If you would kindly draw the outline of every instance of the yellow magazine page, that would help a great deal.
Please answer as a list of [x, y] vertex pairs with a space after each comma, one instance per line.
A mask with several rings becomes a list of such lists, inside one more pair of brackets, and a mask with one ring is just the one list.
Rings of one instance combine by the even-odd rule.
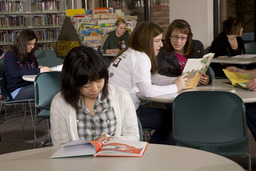
[[223, 70], [225, 74], [229, 79], [231, 81], [232, 85], [236, 85], [238, 83], [246, 83], [250, 80], [254, 78], [251, 75], [237, 72], [229, 71], [225, 69], [223, 69]]

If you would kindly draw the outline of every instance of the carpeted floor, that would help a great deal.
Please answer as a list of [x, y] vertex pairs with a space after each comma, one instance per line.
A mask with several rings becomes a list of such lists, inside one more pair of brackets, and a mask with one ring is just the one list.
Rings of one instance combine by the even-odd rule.
[[[27, 114], [27, 118], [26, 116], [24, 131], [22, 130], [23, 118], [23, 114], [21, 110], [17, 109], [16, 109], [12, 111], [8, 111], [8, 116], [6, 120], [3, 113], [4, 112], [0, 113], [0, 135], [1, 139], [0, 144], [0, 154], [30, 149], [34, 149], [33, 133], [33, 129], [30, 114]], [[44, 120], [38, 124], [36, 135], [37, 135], [37, 139], [35, 147], [38, 148], [42, 148], [42, 144], [41, 144], [44, 140], [48, 138], [47, 127], [47, 122], [48, 121]], [[252, 160], [252, 171], [256, 171], [256, 144], [250, 132], [248, 130], [249, 142], [249, 152], [251, 156]], [[236, 157], [231, 159], [238, 163], [245, 168], [246, 164], [246, 158], [244, 157]]]
[[[1, 138], [0, 145], [0, 154], [29, 149], [33, 149], [34, 147], [34, 136], [31, 118], [29, 113], [27, 115], [24, 126], [24, 130], [22, 129], [23, 121], [23, 114], [21, 110], [19, 113], [19, 108], [18, 110], [11, 112], [8, 111], [8, 115], [6, 119], [5, 118], [3, 112], [0, 116], [0, 134]], [[41, 142], [48, 138], [47, 127], [47, 121], [43, 119], [38, 125], [36, 133], [37, 139], [35, 146], [37, 148], [42, 147]]]

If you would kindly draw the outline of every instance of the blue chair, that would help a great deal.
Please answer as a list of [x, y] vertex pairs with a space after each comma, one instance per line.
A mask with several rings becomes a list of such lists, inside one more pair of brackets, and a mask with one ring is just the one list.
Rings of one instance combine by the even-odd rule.
[[3, 68], [3, 59], [0, 59], [0, 74], [1, 80], [0, 78], [1, 93], [4, 98], [4, 100], [0, 102], [0, 112], [2, 108], [3, 105], [5, 108], [5, 119], [7, 119], [7, 110], [6, 106], [11, 105], [21, 104], [23, 108], [24, 112], [23, 127], [23, 131], [24, 129], [24, 122], [26, 117], [27, 109], [27, 105], [29, 106], [29, 110], [31, 115], [32, 125], [34, 133], [34, 148], [35, 146], [36, 138], [36, 134], [34, 118], [32, 108], [32, 104], [34, 103], [34, 99], [15, 100], [14, 100], [11, 95], [11, 94], [7, 89], [7, 83], [5, 74]]
[[248, 160], [248, 170], [251, 170], [251, 158], [248, 152], [248, 139], [246, 129], [245, 106], [240, 97], [233, 93], [221, 91], [192, 91], [190, 92], [185, 92], [178, 95], [175, 99], [173, 103], [173, 136], [176, 141], [178, 146], [182, 146], [199, 149], [221, 155], [226, 157], [237, 156], [247, 156]]
[[37, 50], [35, 53], [35, 55], [38, 61], [38, 64], [42, 66], [52, 67], [63, 64], [63, 61], [65, 61], [61, 58], [57, 57], [55, 52], [51, 50]]
[[245, 48], [246, 54], [256, 54], [256, 42], [247, 42], [243, 45], [245, 45]]
[[[48, 127], [48, 135], [49, 145], [51, 144], [50, 133], [50, 120], [49, 122], [50, 116], [50, 108], [51, 102], [53, 98], [60, 90], [60, 78], [61, 72], [45, 72], [37, 75], [37, 76], [35, 79], [34, 85], [35, 97], [35, 106], [41, 111], [37, 114], [37, 118], [40, 119], [47, 119]], [[43, 146], [45, 143], [47, 142], [43, 142]]]
[[210, 50], [211, 46], [208, 46], [205, 50], [206, 55], [208, 53], [210, 53]]

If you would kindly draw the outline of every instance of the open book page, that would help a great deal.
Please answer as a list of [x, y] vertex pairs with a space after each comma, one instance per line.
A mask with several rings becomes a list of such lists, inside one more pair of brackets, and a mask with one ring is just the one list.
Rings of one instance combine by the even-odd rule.
[[80, 140], [78, 141], [73, 141], [62, 144], [61, 148], [54, 153], [50, 158], [63, 158], [68, 157], [89, 156], [122, 156], [139, 157], [143, 156], [144, 153], [148, 145], [148, 142], [135, 141], [119, 140], [111, 140], [104, 144], [100, 141], [90, 141]]
[[187, 74], [188, 74], [188, 79], [184, 88], [184, 89], [195, 88], [199, 81], [202, 74], [203, 73], [204, 73], [207, 71], [212, 59], [214, 55], [214, 53], [209, 53], [205, 55], [204, 54], [203, 58], [198, 58], [188, 59], [184, 69], [182, 75]]
[[99, 151], [94, 155], [94, 157], [99, 156], [116, 156], [133, 157], [139, 157], [143, 156], [146, 149], [148, 145], [148, 142], [136, 141], [118, 140], [111, 140], [113, 141], [109, 141], [103, 145]]
[[225, 74], [229, 79], [231, 81], [232, 85], [244, 88], [246, 88], [246, 83], [250, 80], [254, 78], [251, 75], [237, 72], [229, 71], [225, 69], [223, 69], [223, 70]]
[[62, 71], [63, 64], [62, 64], [60, 65], [59, 65], [52, 67], [51, 68], [52, 71]]
[[102, 142], [98, 141], [90, 141], [80, 140], [78, 141], [74, 141], [68, 142], [62, 145], [60, 149], [49, 158], [61, 158], [68, 157], [85, 156], [89, 155], [93, 156], [100, 148], [103, 144]]

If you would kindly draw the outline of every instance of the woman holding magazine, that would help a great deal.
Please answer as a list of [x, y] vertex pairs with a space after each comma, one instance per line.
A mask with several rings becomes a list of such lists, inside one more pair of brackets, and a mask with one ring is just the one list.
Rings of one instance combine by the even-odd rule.
[[84, 46], [80, 46], [72, 49], [65, 58], [61, 75], [61, 91], [54, 98], [52, 102], [50, 111], [51, 115], [50, 119], [51, 123], [51, 135], [54, 146], [71, 141], [80, 140], [94, 140], [106, 142], [113, 139], [119, 139], [139, 141], [139, 136], [138, 123], [135, 108], [132, 100], [129, 94], [123, 88], [108, 84], [108, 70], [103, 60], [96, 51], [89, 47]]
[[[191, 39], [193, 36], [190, 25], [187, 21], [180, 19], [175, 19], [169, 26], [167, 32], [165, 36], [165, 40], [164, 45], [160, 50], [157, 57], [158, 63], [158, 73], [162, 75], [169, 76], [177, 76], [181, 75], [188, 59], [191, 58], [202, 58], [205, 54], [204, 47], [202, 43], [200, 41]], [[200, 81], [201, 84], [206, 85], [211, 83], [211, 76], [209, 70], [201, 76]]]

